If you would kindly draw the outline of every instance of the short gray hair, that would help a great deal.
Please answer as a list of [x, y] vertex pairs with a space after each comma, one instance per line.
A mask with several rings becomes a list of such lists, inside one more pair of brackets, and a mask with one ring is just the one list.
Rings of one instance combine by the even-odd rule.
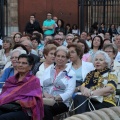
[[104, 58], [108, 68], [110, 68], [111, 63], [111, 59], [107, 53], [103, 51], [100, 51], [100, 50], [96, 52], [93, 58], [93, 64], [95, 61], [95, 59], [97, 55], [102, 54]]
[[64, 51], [66, 54], [67, 58], [69, 58], [69, 52], [67, 47], [63, 46], [59, 46], [59, 48], [58, 46], [55, 53], [55, 57], [57, 53], [59, 51]]
[[74, 35], [69, 33], [69, 34], [66, 35], [66, 39], [69, 35], [70, 36], [74, 39]]
[[[21, 42], [21, 45], [22, 43], [27, 42], [29, 46], [29, 47], [33, 48], [32, 42], [30, 40], [24, 40]], [[25, 45], [23, 44], [23, 45]]]
[[13, 54], [13, 53], [18, 52], [20, 56], [22, 54], [27, 54], [25, 50], [18, 49], [14, 49], [13, 52], [12, 50], [10, 56], [14, 55]]

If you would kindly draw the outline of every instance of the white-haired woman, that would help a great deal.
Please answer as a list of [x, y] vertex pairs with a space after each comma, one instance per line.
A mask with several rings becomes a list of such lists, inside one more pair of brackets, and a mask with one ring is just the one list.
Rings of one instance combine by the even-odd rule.
[[72, 43], [73, 39], [74, 39], [74, 35], [72, 34], [67, 34], [66, 36], [66, 40], [67, 46]]
[[73, 93], [75, 89], [76, 83], [76, 79], [75, 74], [72, 70], [71, 67], [66, 65], [67, 62], [69, 57], [68, 51], [66, 47], [62, 46], [61, 46], [59, 47], [58, 47], [55, 53], [55, 61], [56, 65], [54, 66], [49, 67], [49, 69], [46, 69], [43, 76], [43, 79], [41, 80], [43, 85], [43, 94], [45, 98], [49, 98], [54, 99], [59, 102], [57, 103], [56, 103], [52, 106], [45, 105], [44, 108], [44, 112], [45, 116], [44, 120], [53, 120], [53, 116], [54, 116], [61, 113], [68, 111], [69, 104], [69, 100]]
[[[26, 54], [26, 51], [25, 50], [15, 49], [11, 52], [10, 57], [12, 66], [9, 67], [5, 69], [5, 70], [2, 75], [0, 79], [0, 82], [4, 82], [10, 77], [16, 74], [17, 72], [17, 64], [19, 55], [24, 54]], [[2, 86], [3, 85], [0, 85], [0, 89]]]
[[[110, 58], [107, 53], [106, 53], [102, 51], [97, 51], [93, 59], [93, 62], [96, 69], [95, 70], [90, 72], [86, 77], [85, 81], [80, 87], [79, 85], [80, 92], [81, 90], [82, 95], [76, 95], [74, 99], [75, 101], [75, 107], [76, 107], [86, 100], [88, 97], [95, 96], [101, 96], [103, 97], [103, 101], [101, 102], [95, 101], [92, 99], [91, 98], [91, 102], [96, 110], [99, 109], [109, 107], [115, 106], [116, 105], [115, 102], [116, 87], [118, 82], [116, 74], [110, 70], [111, 59]], [[90, 108], [93, 110], [91, 106], [89, 109], [89, 104], [87, 102], [82, 105], [82, 106], [77, 109], [76, 109], [75, 113], [78, 114], [85, 112], [90, 111]]]

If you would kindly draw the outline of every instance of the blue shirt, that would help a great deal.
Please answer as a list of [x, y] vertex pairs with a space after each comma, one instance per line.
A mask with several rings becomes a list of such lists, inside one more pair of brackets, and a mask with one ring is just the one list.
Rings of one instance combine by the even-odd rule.
[[76, 76], [76, 80], [79, 81], [83, 81], [82, 74], [82, 67], [81, 65], [78, 69], [74, 69], [74, 67], [72, 67], [72, 70], [75, 72]]
[[[6, 68], [4, 72], [0, 78], [0, 82], [4, 82], [10, 77], [14, 75], [14, 68]], [[2, 88], [3, 84], [0, 84], [0, 88]]]
[[[43, 22], [43, 26], [49, 26], [47, 27], [54, 25], [55, 23], [55, 21], [51, 19], [52, 20], [46, 20]], [[46, 35], [50, 35], [54, 34], [54, 27], [53, 29], [49, 29], [44, 31], [45, 36]]]

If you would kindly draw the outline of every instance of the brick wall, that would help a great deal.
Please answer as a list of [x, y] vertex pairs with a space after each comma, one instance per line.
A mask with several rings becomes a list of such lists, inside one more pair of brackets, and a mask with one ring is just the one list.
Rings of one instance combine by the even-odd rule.
[[12, 32], [17, 31], [18, 31], [18, 4], [17, 0], [9, 0], [7, 1], [8, 3], [8, 34], [9, 36]]
[[58, 17], [59, 18], [64, 20], [65, 24], [68, 23], [72, 24], [71, 25], [76, 23], [77, 25], [78, 23], [78, 0], [18, 0], [18, 19], [19, 29], [22, 33], [23, 31], [26, 23], [29, 19], [29, 15], [34, 13], [36, 14], [36, 18], [40, 23], [41, 27], [43, 22], [46, 18], [46, 14], [47, 12], [51, 12], [53, 15]]

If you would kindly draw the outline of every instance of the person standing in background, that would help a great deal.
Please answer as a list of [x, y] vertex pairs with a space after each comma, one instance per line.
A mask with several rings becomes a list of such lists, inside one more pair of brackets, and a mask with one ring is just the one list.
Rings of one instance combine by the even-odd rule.
[[43, 33], [42, 28], [41, 30], [39, 22], [35, 19], [35, 15], [30, 15], [30, 19], [28, 23], [26, 25], [25, 30], [23, 34], [32, 34], [34, 32], [32, 31], [37, 31], [41, 33]]
[[53, 18], [53, 19], [55, 22], [55, 28], [58, 27], [57, 23], [58, 19], [55, 15]]
[[54, 35], [55, 23], [54, 19], [53, 21], [52, 18], [52, 14], [51, 13], [47, 13], [47, 18], [43, 23], [43, 27], [42, 28], [44, 32], [44, 36], [50, 35]]

